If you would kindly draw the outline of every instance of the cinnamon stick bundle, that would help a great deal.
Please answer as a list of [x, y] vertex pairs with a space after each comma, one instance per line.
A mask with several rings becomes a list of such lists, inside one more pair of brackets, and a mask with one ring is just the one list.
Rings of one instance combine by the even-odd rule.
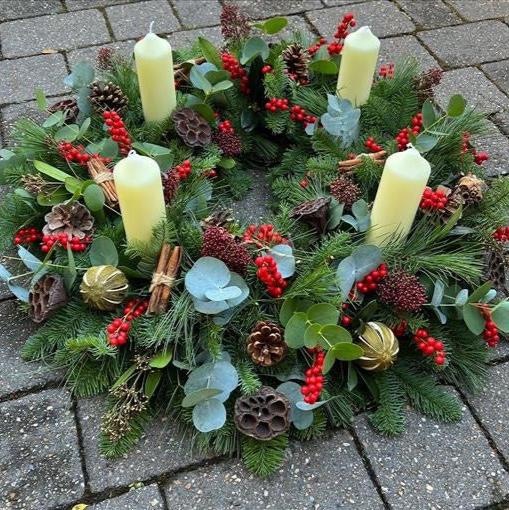
[[89, 173], [93, 180], [102, 188], [109, 206], [115, 207], [118, 203], [118, 197], [113, 179], [113, 172], [105, 166], [103, 162], [96, 158], [92, 158], [88, 161], [87, 165]]
[[365, 154], [358, 154], [355, 158], [348, 160], [342, 161], [338, 163], [338, 169], [340, 173], [346, 173], [351, 171], [362, 164], [364, 158], [372, 159], [375, 163], [380, 165], [384, 164], [385, 160], [386, 151], [382, 151], [384, 150], [375, 153]]
[[170, 295], [178, 273], [182, 255], [182, 249], [179, 245], [173, 248], [168, 244], [164, 244], [161, 250], [150, 288], [151, 295], [147, 311], [148, 314], [159, 314], [164, 313], [167, 309]]

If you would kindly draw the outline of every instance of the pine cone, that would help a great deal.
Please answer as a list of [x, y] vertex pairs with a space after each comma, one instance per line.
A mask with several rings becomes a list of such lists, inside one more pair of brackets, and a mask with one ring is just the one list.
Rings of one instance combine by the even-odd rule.
[[283, 338], [283, 331], [276, 323], [262, 321], [257, 323], [254, 329], [247, 339], [246, 343], [247, 351], [250, 355], [254, 363], [267, 367], [275, 365], [281, 361], [285, 356], [287, 352], [287, 345]]
[[105, 111], [114, 111], [120, 114], [128, 107], [128, 99], [119, 86], [111, 82], [104, 83], [99, 81], [94, 81], [91, 86], [90, 100], [96, 111], [102, 112]]
[[58, 111], [62, 111], [65, 112], [65, 121], [68, 123], [76, 123], [79, 112], [79, 110], [76, 99], [67, 99], [55, 103], [47, 109], [50, 113], [54, 113]]
[[325, 230], [327, 222], [327, 217], [329, 209], [329, 205], [331, 201], [331, 197], [320, 197], [320, 198], [302, 203], [294, 208], [291, 213], [291, 217], [299, 219], [309, 224], [315, 228], [318, 233], [322, 234]]
[[348, 177], [346, 176], [341, 176], [330, 183], [330, 193], [339, 203], [343, 203], [347, 209], [350, 209], [353, 204], [360, 198], [361, 192], [359, 186]]
[[63, 280], [60, 276], [52, 274], [47, 274], [40, 278], [29, 293], [29, 303], [31, 316], [34, 322], [39, 323], [45, 320], [51, 313], [67, 304], [68, 300]]
[[300, 44], [294, 43], [287, 47], [282, 53], [282, 57], [286, 65], [289, 77], [303, 85], [309, 83], [309, 71], [308, 73], [309, 57], [307, 53]]
[[234, 157], [240, 155], [242, 149], [242, 145], [240, 137], [235, 133], [221, 132], [217, 132], [213, 137], [213, 141], [218, 144], [224, 156], [229, 157]]
[[481, 179], [469, 172], [468, 174], [460, 178], [456, 186], [453, 191], [453, 195], [459, 194], [463, 200], [464, 204], [469, 205], [473, 205], [482, 201], [485, 190], [486, 191], [487, 187], [486, 183]]
[[240, 397], [236, 400], [234, 408], [234, 421], [238, 430], [244, 434], [259, 440], [267, 441], [287, 431], [290, 425], [289, 415], [290, 409], [290, 400], [283, 394], [278, 392], [270, 387], [264, 386], [255, 394], [250, 396]]
[[178, 174], [174, 169], [170, 169], [162, 176], [163, 186], [165, 201], [167, 204], [171, 202], [175, 195], [180, 184], [180, 180]]
[[211, 143], [212, 137], [211, 128], [207, 121], [196, 112], [190, 108], [183, 108], [176, 111], [171, 115], [174, 122], [176, 132], [187, 145], [191, 147], [203, 147]]
[[70, 237], [77, 237], [81, 239], [93, 232], [94, 218], [90, 212], [85, 206], [78, 202], [70, 204], [61, 204], [53, 206], [52, 210], [45, 215], [46, 224], [43, 228], [43, 234], [48, 235], [62, 233], [66, 233]]

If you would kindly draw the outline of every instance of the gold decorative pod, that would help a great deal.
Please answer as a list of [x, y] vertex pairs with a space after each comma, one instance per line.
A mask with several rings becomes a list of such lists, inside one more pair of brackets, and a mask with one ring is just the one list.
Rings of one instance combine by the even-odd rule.
[[364, 351], [363, 356], [356, 361], [363, 369], [373, 371], [383, 371], [390, 367], [393, 363], [399, 350], [399, 344], [397, 339], [392, 330], [385, 324], [378, 322], [368, 322], [359, 336], [358, 343]]
[[95, 266], [88, 269], [83, 278], [80, 288], [81, 295], [85, 303], [92, 307], [100, 310], [109, 311], [114, 310], [126, 297], [128, 290], [128, 280], [122, 271], [110, 265], [104, 265], [100, 266]]

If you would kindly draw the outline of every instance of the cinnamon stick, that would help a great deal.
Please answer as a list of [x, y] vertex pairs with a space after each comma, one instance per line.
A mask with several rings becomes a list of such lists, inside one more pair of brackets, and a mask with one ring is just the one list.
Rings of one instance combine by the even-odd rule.
[[379, 152], [367, 154], [360, 154], [354, 158], [349, 160], [342, 161], [338, 163], [338, 169], [340, 173], [345, 173], [351, 171], [362, 164], [364, 159], [368, 158], [374, 161], [374, 163], [381, 165], [384, 164], [385, 159], [386, 151], [379, 151]]
[[118, 204], [118, 197], [113, 179], [113, 172], [105, 166], [103, 162], [97, 158], [92, 158], [88, 161], [87, 165], [89, 173], [92, 178], [103, 190], [106, 199], [109, 205], [113, 207]]

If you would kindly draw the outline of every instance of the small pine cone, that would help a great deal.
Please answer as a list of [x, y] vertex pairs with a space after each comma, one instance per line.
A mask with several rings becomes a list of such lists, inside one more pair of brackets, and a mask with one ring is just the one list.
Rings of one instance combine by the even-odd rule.
[[236, 133], [218, 132], [213, 137], [213, 141], [218, 144], [224, 156], [229, 157], [234, 157], [240, 155], [242, 149], [242, 145], [240, 137]]
[[64, 203], [53, 206], [52, 210], [45, 215], [46, 224], [43, 228], [43, 234], [48, 235], [64, 233], [71, 237], [77, 237], [81, 239], [88, 235], [93, 234], [94, 218], [90, 212], [85, 206], [78, 202], [68, 204]]
[[246, 344], [246, 348], [254, 363], [260, 365], [267, 367], [275, 365], [281, 361], [285, 356], [287, 352], [287, 345], [283, 338], [283, 331], [277, 324], [270, 322], [262, 321], [257, 323], [254, 329], [247, 339]]
[[463, 200], [463, 203], [467, 205], [472, 205], [477, 204], [482, 201], [484, 193], [487, 189], [487, 185], [484, 181], [473, 174], [470, 173], [460, 178], [456, 186], [453, 191], [453, 194], [459, 194]]
[[361, 192], [359, 186], [348, 177], [344, 176], [340, 176], [332, 182], [330, 184], [330, 193], [339, 203], [343, 203], [347, 209], [350, 209], [353, 204], [360, 198]]
[[101, 47], [97, 53], [96, 61], [98, 69], [105, 71], [112, 69], [113, 57], [115, 56], [115, 52], [112, 48], [106, 47]]
[[53, 113], [59, 111], [63, 111], [65, 114], [65, 122], [70, 123], [76, 123], [79, 112], [79, 110], [76, 99], [67, 99], [55, 103], [48, 108], [48, 112]]
[[109, 111], [114, 111], [121, 114], [128, 106], [128, 99], [119, 86], [111, 82], [104, 83], [102, 82], [96, 81], [91, 84], [90, 100], [96, 111], [100, 112]]
[[63, 280], [60, 276], [52, 274], [47, 274], [40, 278], [31, 290], [29, 294], [29, 298], [30, 314], [34, 322], [39, 323], [43, 321], [53, 312], [67, 304], [68, 300]]
[[195, 111], [190, 108], [183, 108], [172, 113], [172, 119], [174, 122], [176, 132], [184, 142], [187, 145], [191, 147], [203, 147], [211, 143], [212, 139], [212, 133], [211, 128], [207, 121]]
[[167, 204], [171, 202], [175, 195], [180, 184], [180, 180], [178, 174], [175, 170], [171, 169], [164, 174], [162, 178], [163, 182], [163, 188], [165, 200]]
[[309, 61], [309, 57], [307, 53], [300, 44], [294, 43], [287, 47], [282, 53], [282, 57], [286, 65], [289, 77], [302, 84], [308, 83], [309, 79], [309, 73], [308, 69]]
[[402, 270], [396, 270], [389, 273], [386, 277], [382, 279], [378, 285], [377, 292], [379, 300], [386, 305], [394, 307], [397, 311], [412, 312], [416, 312], [420, 310], [427, 300], [425, 289], [416, 276], [408, 273]]
[[216, 258], [223, 261], [231, 271], [241, 274], [245, 274], [248, 266], [251, 262], [251, 256], [244, 245], [239, 244], [231, 234], [225, 228], [212, 226], [206, 229], [203, 236], [202, 256], [208, 256]]

